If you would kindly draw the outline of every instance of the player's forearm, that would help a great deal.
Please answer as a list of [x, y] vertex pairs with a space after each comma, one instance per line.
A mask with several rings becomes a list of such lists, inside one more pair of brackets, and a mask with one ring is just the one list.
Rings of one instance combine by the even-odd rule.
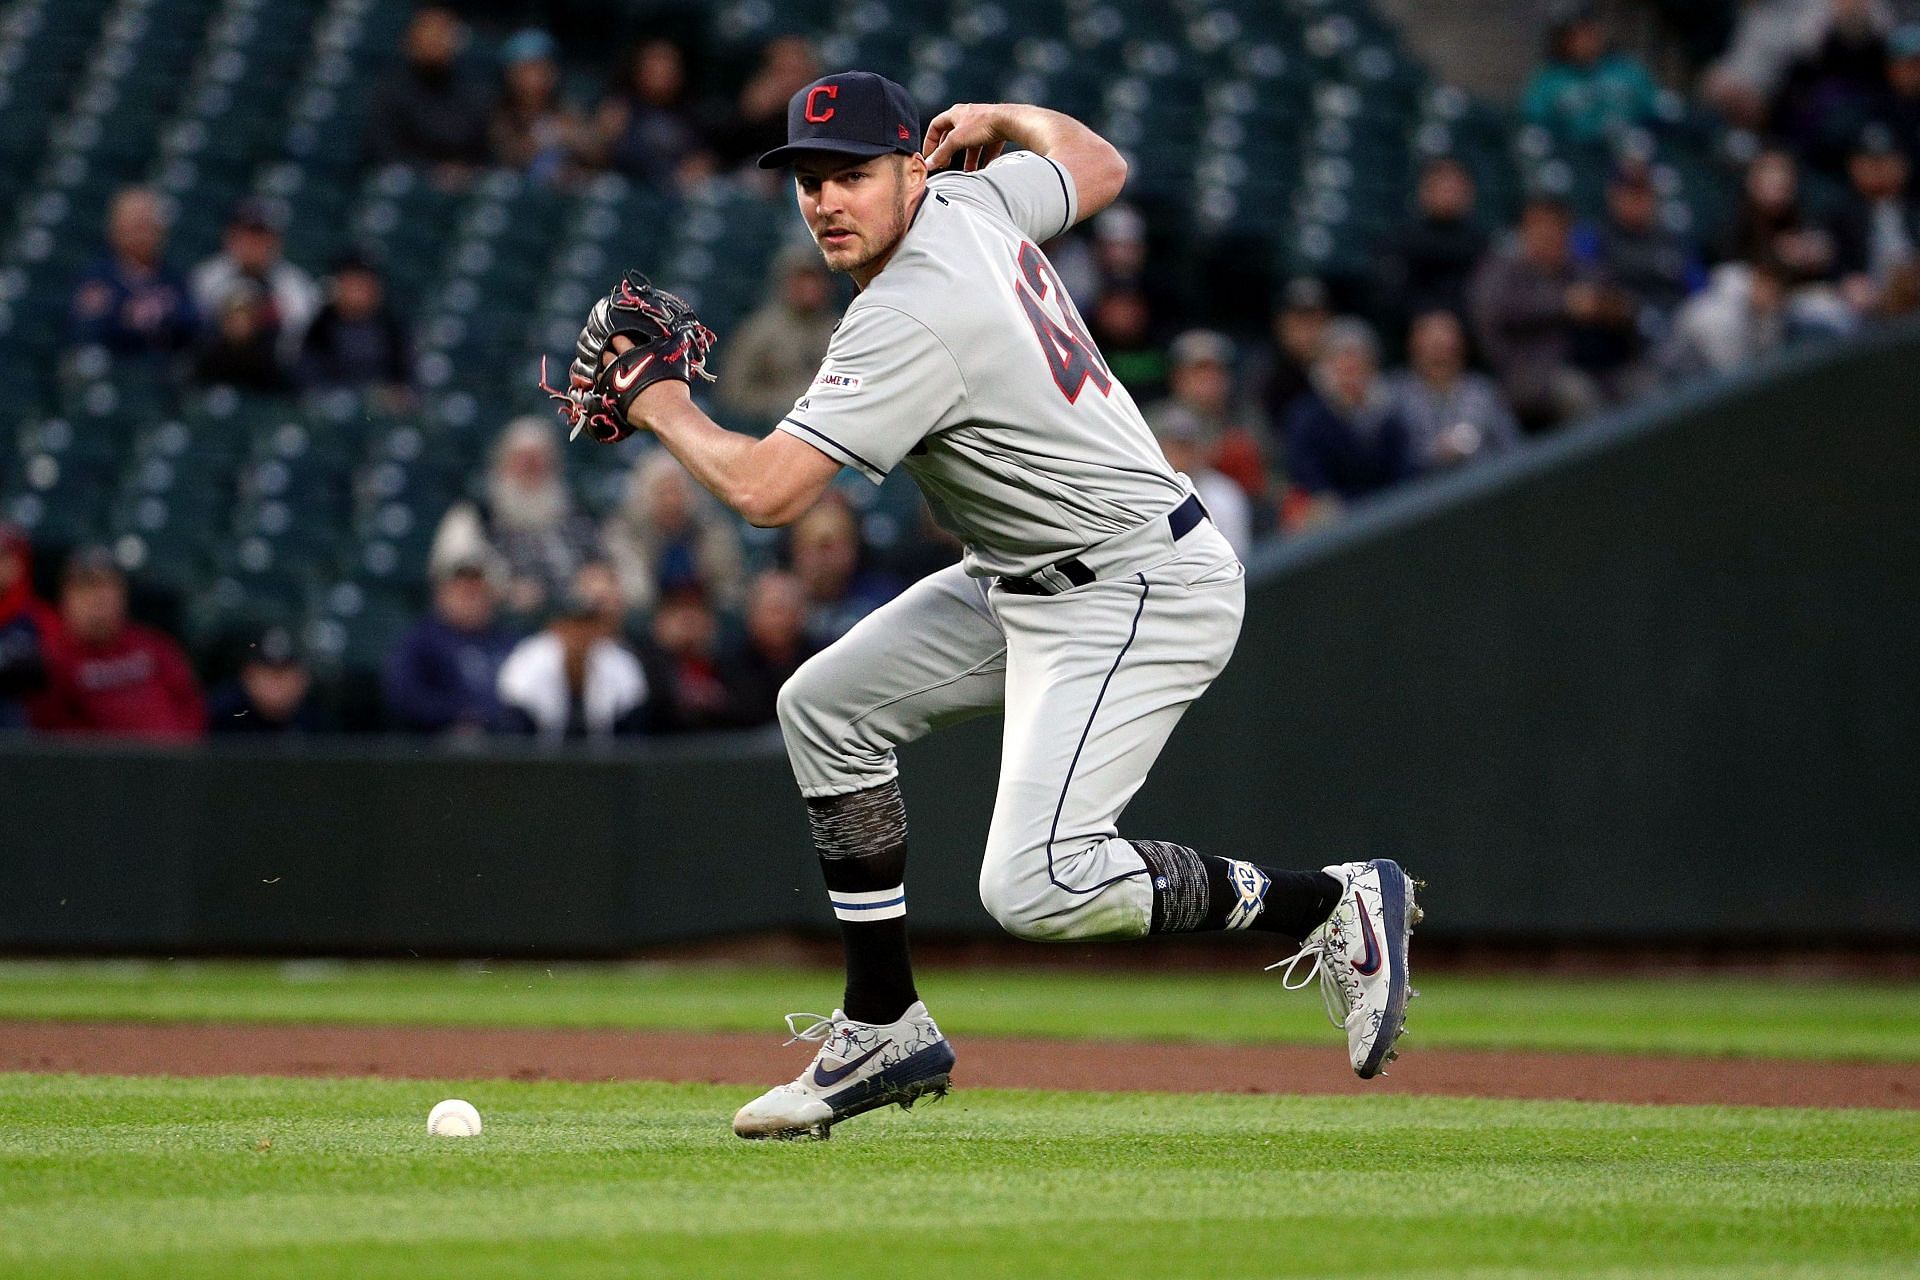
[[789, 510], [791, 497], [778, 486], [765, 441], [723, 428], [685, 397], [681, 397], [657, 406], [648, 405], [642, 426], [652, 431], [698, 482], [754, 526], [770, 527], [788, 522], [805, 509]]
[[1086, 220], [1103, 210], [1117, 198], [1127, 178], [1127, 162], [1114, 146], [1088, 126], [1070, 116], [1044, 108], [1023, 104], [1004, 104], [998, 128], [1008, 140], [1025, 149], [1050, 158], [1072, 174], [1076, 187], [1079, 220]]

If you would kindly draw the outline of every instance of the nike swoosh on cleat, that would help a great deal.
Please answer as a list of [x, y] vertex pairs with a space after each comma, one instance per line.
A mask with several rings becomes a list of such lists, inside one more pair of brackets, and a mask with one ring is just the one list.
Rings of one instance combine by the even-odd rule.
[[828, 1069], [817, 1062], [814, 1067], [814, 1082], [821, 1087], [829, 1087], [839, 1082], [867, 1061], [880, 1052], [884, 1046], [880, 1046], [842, 1064], [837, 1068]]
[[1377, 932], [1364, 904], [1365, 900], [1355, 897], [1364, 933], [1365, 949], [1362, 957], [1352, 963], [1355, 971], [1367, 977], [1377, 973], [1381, 967], [1383, 954], [1377, 938]]

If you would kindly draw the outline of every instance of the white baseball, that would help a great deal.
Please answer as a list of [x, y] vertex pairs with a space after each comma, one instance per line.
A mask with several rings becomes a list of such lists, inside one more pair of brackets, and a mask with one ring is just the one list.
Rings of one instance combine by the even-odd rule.
[[472, 1137], [482, 1133], [482, 1122], [478, 1111], [468, 1102], [458, 1099], [447, 1099], [436, 1104], [430, 1111], [427, 1122], [427, 1128], [430, 1135], [441, 1137]]

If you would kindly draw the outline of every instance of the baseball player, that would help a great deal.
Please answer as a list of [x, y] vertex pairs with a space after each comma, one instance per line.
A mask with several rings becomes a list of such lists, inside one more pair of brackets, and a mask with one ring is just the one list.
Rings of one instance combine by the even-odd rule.
[[845, 1002], [830, 1016], [788, 1015], [794, 1038], [821, 1043], [807, 1070], [740, 1109], [733, 1126], [742, 1138], [823, 1136], [842, 1118], [946, 1090], [956, 1056], [915, 991], [906, 930], [907, 823], [894, 751], [941, 726], [999, 710], [1005, 718], [999, 786], [979, 878], [983, 905], [1010, 934], [1033, 940], [1119, 939], [1178, 932], [1251, 928], [1303, 940], [1282, 981], [1294, 989], [1318, 974], [1331, 1018], [1346, 1030], [1352, 1069], [1371, 1078], [1393, 1057], [1408, 1000], [1407, 936], [1419, 917], [1412, 880], [1385, 858], [1297, 872], [1118, 832], [1117, 823], [1185, 709], [1222, 671], [1236, 642], [1244, 605], [1243, 568], [1183, 476], [1169, 468], [1129, 394], [1112, 376], [1040, 245], [1108, 206], [1122, 190], [1127, 164], [1113, 146], [1072, 118], [1024, 104], [954, 105], [922, 130], [905, 90], [879, 75], [853, 71], [819, 79], [791, 99], [788, 144], [760, 157], [761, 167], [791, 166], [798, 208], [827, 265], [859, 286], [813, 384], [765, 439], [724, 431], [689, 399], [714, 338], [679, 300], [632, 276], [596, 307], [579, 342], [565, 411], [598, 440], [649, 430], [708, 488], [757, 526], [783, 525], [808, 510], [843, 466], [876, 482], [903, 465], [965, 549], [962, 563], [926, 577], [803, 666], [779, 693], [779, 718], [846, 953]]

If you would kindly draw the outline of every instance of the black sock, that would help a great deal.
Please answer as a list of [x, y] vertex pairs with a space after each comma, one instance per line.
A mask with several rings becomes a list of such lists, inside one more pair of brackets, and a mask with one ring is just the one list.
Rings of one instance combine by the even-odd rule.
[[905, 917], [878, 921], [841, 921], [846, 969], [846, 984], [842, 1009], [848, 1017], [861, 1023], [893, 1023], [918, 997], [912, 974]]
[[1243, 861], [1202, 854], [1185, 847], [1164, 842], [1132, 840], [1148, 866], [1154, 891], [1152, 933], [1203, 932], [1239, 929], [1278, 933], [1300, 940], [1329, 917], [1344, 889], [1338, 880], [1320, 871], [1293, 871], [1261, 867]]
[[808, 800], [809, 818], [816, 850], [843, 937], [847, 982], [842, 1008], [847, 1017], [862, 1023], [894, 1022], [918, 997], [912, 975], [905, 912], [904, 870], [906, 858], [904, 801], [895, 782], [862, 791]]

